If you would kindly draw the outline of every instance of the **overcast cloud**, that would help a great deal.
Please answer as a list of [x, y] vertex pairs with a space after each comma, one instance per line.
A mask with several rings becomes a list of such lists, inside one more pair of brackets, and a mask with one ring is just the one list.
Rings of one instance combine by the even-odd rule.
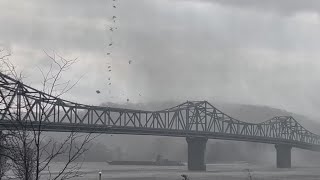
[[262, 11], [270, 11], [274, 13], [278, 13], [284, 15], [292, 15], [299, 12], [314, 12], [319, 13], [320, 11], [320, 2], [317, 0], [303, 0], [305, 1], [297, 0], [280, 0], [282, 1], [276, 0], [261, 1], [257, 0], [200, 0], [203, 1], [210, 2], [212, 3], [230, 6], [234, 7], [243, 8], [253, 9], [261, 12]]
[[[74, 0], [66, 1], [60, 0], [36, 1], [1, 0], [0, 5], [0, 42], [11, 49], [13, 53], [12, 60], [28, 75], [27, 82], [35, 86], [39, 83], [37, 66], [44, 68], [48, 65], [47, 59], [42, 50], [54, 50], [66, 58], [78, 57], [80, 61], [71, 71], [67, 72], [66, 79], [75, 79], [85, 74], [79, 85], [65, 97], [82, 103], [97, 104], [110, 101], [117, 102], [125, 102], [128, 97], [133, 102], [177, 100], [181, 101], [199, 99], [208, 99], [214, 104], [213, 100], [249, 104], [267, 105], [311, 116], [319, 117], [320, 99], [318, 93], [320, 86], [320, 64], [319, 57], [320, 23], [319, 19], [320, 5], [319, 1], [284, 0], [280, 1], [230, 0], [120, 0], [116, 9], [111, 8], [111, 0]], [[112, 35], [107, 30], [111, 23], [111, 18], [114, 14], [118, 17], [117, 26], [119, 30]], [[112, 50], [106, 49], [111, 37], [115, 42]], [[107, 72], [108, 63], [113, 66], [112, 73]], [[107, 77], [112, 78], [112, 86], [107, 85]], [[95, 92], [96, 88], [102, 91], [98, 96]], [[106, 52], [112, 52], [112, 58], [108, 57]], [[128, 60], [134, 62], [129, 65]]]

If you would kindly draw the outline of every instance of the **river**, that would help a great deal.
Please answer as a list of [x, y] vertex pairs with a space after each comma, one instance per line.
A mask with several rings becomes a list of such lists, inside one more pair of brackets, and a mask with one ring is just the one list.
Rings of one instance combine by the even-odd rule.
[[[320, 166], [306, 166], [294, 167], [290, 169], [278, 169], [272, 166], [266, 165], [255, 165], [242, 162], [229, 164], [207, 164], [207, 172], [188, 172], [186, 166], [177, 167], [173, 166], [171, 167], [149, 166], [114, 166], [99, 162], [88, 162], [83, 164], [81, 171], [82, 175], [73, 179], [82, 180], [98, 180], [99, 175], [97, 174], [101, 171], [103, 180], [182, 180], [181, 174], [185, 174], [189, 176], [190, 180], [251, 180], [273, 180], [320, 180]], [[61, 164], [58, 163], [54, 165], [58, 168]]]

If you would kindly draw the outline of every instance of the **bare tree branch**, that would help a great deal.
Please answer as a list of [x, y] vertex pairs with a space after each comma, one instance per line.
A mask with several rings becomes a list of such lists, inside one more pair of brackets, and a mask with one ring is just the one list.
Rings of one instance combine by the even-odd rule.
[[[46, 141], [45, 135], [42, 130], [43, 126], [43, 121], [45, 121], [55, 114], [48, 113], [52, 108], [52, 103], [38, 103], [40, 115], [40, 120], [36, 122], [30, 117], [34, 113], [30, 107], [35, 102], [21, 95], [18, 102], [17, 95], [23, 91], [17, 84], [15, 93], [10, 91], [6, 92], [0, 89], [0, 93], [6, 93], [1, 96], [6, 98], [0, 102], [0, 107], [19, 109], [13, 114], [9, 109], [8, 112], [12, 123], [6, 132], [5, 145], [3, 145], [5, 152], [3, 156], [11, 160], [11, 167], [15, 175], [18, 179], [31, 180], [40, 180], [42, 172], [46, 170], [49, 174], [48, 179], [69, 179], [80, 175], [79, 171], [83, 163], [73, 163], [78, 159], [89, 149], [85, 146], [96, 137], [89, 134], [85, 136], [72, 132], [62, 141], [58, 142], [53, 140], [52, 138]], [[65, 72], [69, 70], [78, 60], [74, 59], [68, 60], [57, 54], [53, 51], [51, 55], [45, 51], [44, 52], [51, 62], [48, 70], [44, 70], [39, 67], [38, 68], [42, 76], [42, 91], [58, 98], [69, 91], [79, 82], [82, 77], [74, 82], [69, 80], [65, 81], [62, 80]], [[3, 56], [0, 62], [6, 66], [5, 70], [0, 69], [1, 72], [5, 71], [9, 75], [21, 81], [23, 77], [21, 73], [17, 73], [15, 66], [6, 58], [9, 56]], [[57, 175], [53, 176], [50, 169], [50, 165], [57, 157], [66, 157], [66, 162]], [[27, 119], [21, 119], [21, 108], [30, 114]], [[0, 143], [0, 148], [2, 147]]]

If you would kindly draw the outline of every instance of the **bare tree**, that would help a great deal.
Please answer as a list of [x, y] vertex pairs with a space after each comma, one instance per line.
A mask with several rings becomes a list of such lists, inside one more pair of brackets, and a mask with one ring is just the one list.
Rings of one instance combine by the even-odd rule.
[[[27, 180], [39, 180], [45, 170], [49, 175], [48, 179], [68, 179], [79, 176], [79, 170], [81, 167], [81, 163], [76, 162], [88, 149], [87, 145], [94, 137], [90, 134], [84, 135], [72, 132], [62, 141], [57, 142], [52, 138], [48, 138], [42, 128], [43, 119], [47, 118], [47, 111], [51, 109], [52, 104], [46, 103], [42, 108], [43, 110], [38, 122], [34, 123], [32, 119], [26, 120], [22, 120], [19, 118], [13, 118], [10, 127], [5, 132], [6, 137], [2, 147], [6, 150], [3, 156], [7, 157], [11, 163], [11, 168], [16, 178]], [[39, 69], [43, 78], [42, 83], [42, 91], [51, 96], [54, 96], [58, 98], [69, 91], [77, 84], [80, 79], [74, 82], [62, 80], [64, 73], [72, 67], [77, 61], [77, 59], [68, 60], [59, 55], [54, 52], [50, 54], [44, 51], [51, 63], [47, 72], [40, 68]], [[21, 74], [16, 73], [15, 67], [5, 56], [0, 62], [7, 67], [0, 70], [12, 76], [21, 82], [22, 77]], [[51, 173], [51, 164], [59, 156], [64, 156], [66, 161], [57, 174]], [[21, 108], [26, 108], [19, 104], [11, 105], [11, 107], [18, 106]], [[10, 93], [7, 93], [8, 97], [10, 97]]]
[[8, 157], [7, 159], [6, 155], [7, 154], [4, 148], [3, 147], [3, 142], [5, 141], [5, 137], [0, 130], [0, 180], [4, 177], [6, 172], [10, 169], [10, 166], [8, 162], [7, 161]]
[[[5, 174], [9, 169], [9, 164], [7, 163], [7, 159], [9, 159], [5, 156], [7, 155], [5, 148], [3, 147], [6, 136], [0, 130], [0, 180], [5, 176]], [[5, 48], [1, 47], [0, 48], [0, 72], [7, 73], [12, 70], [12, 66], [13, 67], [11, 63], [9, 63], [8, 59], [11, 54]]]
[[5, 48], [1, 47], [0, 48], [0, 72], [2, 73], [10, 76], [13, 77], [18, 80], [22, 80], [23, 77], [21, 72], [17, 74], [16, 67], [10, 60], [9, 57], [11, 56], [11, 52]]

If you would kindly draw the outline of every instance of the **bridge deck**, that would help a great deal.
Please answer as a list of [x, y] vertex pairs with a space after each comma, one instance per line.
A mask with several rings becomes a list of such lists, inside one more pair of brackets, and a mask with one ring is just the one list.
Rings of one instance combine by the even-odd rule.
[[292, 116], [282, 116], [276, 117], [261, 123], [254, 124], [238, 120], [224, 113], [206, 101], [188, 101], [172, 108], [158, 111], [149, 111], [85, 105], [68, 101], [58, 98], [37, 90], [0, 73], [0, 126], [2, 130], [9, 129], [30, 128], [41, 126], [41, 130], [58, 132], [73, 131], [91, 133], [125, 134], [148, 135], [171, 136], [181, 137], [196, 136], [201, 136], [214, 139], [222, 139], [257, 142], [275, 144], [287, 144], [296, 147], [305, 149], [316, 150], [320, 149], [320, 137], [304, 128]]

